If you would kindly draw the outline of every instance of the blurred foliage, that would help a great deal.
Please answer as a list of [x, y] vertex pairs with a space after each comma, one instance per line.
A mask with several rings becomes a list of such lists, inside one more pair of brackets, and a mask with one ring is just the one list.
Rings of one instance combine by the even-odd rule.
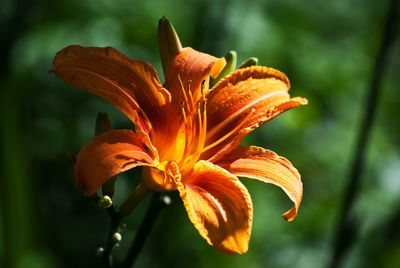
[[[388, 1], [339, 0], [335, 1], [312, 0], [308, 1], [290, 0], [209, 1], [193, 0], [149, 1], [119, 0], [20, 1], [4, 0], [0, 3], [1, 43], [10, 43], [9, 59], [1, 68], [1, 147], [0, 262], [2, 267], [97, 267], [96, 248], [104, 242], [108, 226], [106, 213], [84, 197], [74, 187], [68, 173], [67, 154], [76, 152], [93, 137], [96, 112], [108, 112], [115, 128], [132, 128], [127, 119], [108, 103], [90, 94], [67, 85], [48, 72], [52, 67], [52, 59], [57, 51], [70, 44], [90, 46], [113, 46], [131, 57], [151, 62], [162, 76], [156, 41], [157, 22], [160, 17], [167, 16], [174, 24], [184, 45], [221, 57], [232, 49], [238, 52], [239, 62], [252, 56], [259, 57], [259, 64], [274, 67], [286, 73], [292, 82], [292, 95], [309, 98], [309, 105], [283, 114], [251, 134], [245, 142], [266, 147], [291, 160], [303, 176], [304, 197], [299, 216], [293, 223], [287, 224], [279, 215], [291, 206], [289, 200], [277, 187], [243, 179], [252, 196], [254, 205], [254, 223], [249, 252], [244, 255], [226, 256], [216, 251], [201, 238], [190, 222], [176, 193], [172, 194], [173, 204], [163, 211], [137, 262], [136, 267], [242, 267], [325, 267], [330, 258], [333, 236], [345, 185], [345, 179], [354, 148], [373, 63], [380, 43]], [[353, 212], [358, 221], [358, 240], [346, 257], [344, 267], [395, 267], [400, 261], [400, 153], [400, 127], [398, 116], [400, 112], [400, 39], [398, 38], [389, 59], [377, 115], [368, 151], [368, 160], [363, 175], [361, 194]], [[143, 216], [148, 199], [130, 216], [117, 256], [124, 254]], [[117, 184], [118, 203], [133, 190], [141, 171], [135, 170], [120, 177]], [[18, 29], [13, 39], [6, 39], [6, 33]], [[22, 16], [12, 20], [16, 9]]]

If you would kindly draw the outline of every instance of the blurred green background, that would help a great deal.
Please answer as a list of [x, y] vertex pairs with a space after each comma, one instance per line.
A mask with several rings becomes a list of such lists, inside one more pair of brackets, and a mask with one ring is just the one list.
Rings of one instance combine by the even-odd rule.
[[[268, 148], [289, 159], [300, 171], [304, 185], [304, 197], [298, 218], [292, 223], [285, 222], [280, 215], [292, 205], [283, 192], [277, 187], [246, 179], [242, 180], [252, 195], [254, 206], [254, 223], [249, 252], [243, 255], [226, 256], [216, 251], [201, 238], [190, 222], [177, 193], [172, 193], [173, 204], [163, 210], [136, 263], [136, 267], [305, 267], [326, 267], [331, 259], [336, 227], [359, 130], [374, 63], [380, 46], [389, 1], [340, 0], [336, 1], [313, 0], [307, 1], [287, 0], [209, 1], [191, 0], [182, 1], [88, 0], [25, 0], [2, 0], [0, 7], [1, 39], [1, 83], [0, 116], [1, 120], [0, 267], [100, 267], [95, 255], [96, 248], [103, 244], [108, 230], [107, 213], [82, 196], [74, 187], [68, 172], [67, 155], [76, 152], [93, 137], [95, 116], [99, 111], [109, 113], [115, 128], [130, 128], [128, 120], [112, 106], [95, 96], [67, 85], [49, 73], [55, 53], [71, 43], [89, 46], [113, 46], [131, 57], [151, 62], [162, 75], [156, 36], [158, 19], [166, 15], [174, 25], [184, 45], [218, 56], [223, 56], [231, 49], [238, 51], [239, 62], [251, 56], [259, 57], [259, 64], [274, 67], [286, 73], [292, 82], [292, 95], [308, 97], [309, 105], [295, 109], [276, 118], [251, 134], [245, 142]], [[396, 267], [400, 261], [400, 93], [400, 39], [397, 38], [387, 61], [375, 120], [368, 147], [359, 194], [352, 210], [355, 241], [343, 257], [342, 267]], [[124, 255], [150, 200], [146, 200], [127, 220], [127, 227], [116, 257]], [[140, 173], [133, 171], [121, 176], [117, 184], [117, 204], [132, 191]]]

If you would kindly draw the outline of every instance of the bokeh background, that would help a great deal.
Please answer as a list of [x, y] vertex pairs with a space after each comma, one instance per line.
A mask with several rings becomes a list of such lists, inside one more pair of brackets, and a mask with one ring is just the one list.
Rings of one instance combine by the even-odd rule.
[[[1, 41], [0, 76], [1, 160], [0, 179], [0, 267], [100, 267], [94, 251], [105, 242], [109, 223], [106, 212], [84, 197], [74, 187], [68, 171], [67, 155], [76, 152], [93, 137], [95, 116], [99, 112], [108, 112], [115, 128], [130, 128], [129, 122], [121, 113], [100, 98], [67, 85], [48, 72], [52, 67], [52, 59], [57, 51], [70, 44], [90, 46], [113, 46], [131, 57], [151, 62], [162, 76], [156, 37], [158, 20], [165, 15], [172, 21], [184, 45], [222, 57], [231, 49], [238, 51], [239, 62], [253, 56], [258, 57], [260, 64], [277, 68], [287, 74], [292, 83], [292, 95], [308, 97], [309, 105], [295, 109], [276, 118], [251, 134], [245, 142], [268, 148], [289, 159], [301, 172], [304, 185], [304, 197], [298, 218], [292, 223], [285, 222], [280, 215], [292, 205], [285, 194], [277, 187], [246, 179], [242, 180], [252, 195], [254, 206], [254, 223], [249, 252], [243, 255], [226, 256], [216, 251], [201, 238], [190, 222], [176, 193], [171, 193], [172, 204], [162, 211], [136, 263], [136, 267], [305, 267], [329, 267], [332, 259], [336, 233], [362, 120], [375, 62], [380, 50], [390, 1], [346, 0], [329, 1], [317, 0], [304, 1], [290, 0], [205, 1], [195, 0], [178, 1], [90, 0], [2, 0], [0, 4]], [[359, 187], [351, 190], [358, 193], [349, 213], [351, 217], [349, 237], [339, 267], [397, 267], [400, 262], [400, 92], [400, 38], [396, 38], [388, 54], [371, 134], [367, 144]], [[148, 197], [127, 220], [127, 227], [116, 256], [123, 257], [149, 203]], [[133, 170], [118, 179], [115, 203], [121, 202], [134, 188], [140, 172]]]

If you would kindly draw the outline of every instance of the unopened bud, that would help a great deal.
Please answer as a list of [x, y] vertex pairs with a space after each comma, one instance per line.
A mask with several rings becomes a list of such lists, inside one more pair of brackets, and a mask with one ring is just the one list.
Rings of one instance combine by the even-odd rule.
[[246, 60], [240, 65], [238, 69], [246, 68], [252, 66], [254, 66], [258, 64], [258, 58], [252, 57]]
[[170, 205], [172, 201], [170, 197], [171, 196], [166, 195], [161, 198], [162, 202], [166, 205]]
[[98, 113], [96, 118], [95, 129], [95, 134], [96, 136], [108, 131], [112, 130], [111, 122], [109, 118], [107, 113]]
[[99, 258], [103, 257], [105, 250], [103, 247], [100, 247], [96, 249], [96, 256]]
[[121, 242], [122, 239], [122, 235], [118, 232], [117, 232], [112, 235], [112, 239], [114, 243], [118, 243]]
[[160, 54], [164, 75], [166, 75], [166, 70], [169, 64], [170, 60], [174, 58], [176, 54], [177, 54], [182, 50], [182, 46], [178, 36], [172, 24], [166, 17], [162, 17], [159, 21], [158, 30], [158, 41]]
[[103, 197], [99, 199], [98, 204], [101, 208], [107, 208], [111, 207], [113, 203], [112, 204], [112, 199], [108, 196], [107, 195], [103, 196]]

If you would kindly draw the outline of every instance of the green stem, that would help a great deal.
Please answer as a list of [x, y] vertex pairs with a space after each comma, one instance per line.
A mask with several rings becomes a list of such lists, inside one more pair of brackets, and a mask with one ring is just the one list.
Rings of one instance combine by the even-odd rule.
[[153, 193], [151, 201], [142, 222], [137, 231], [135, 238], [121, 267], [126, 268], [130, 268], [133, 264], [141, 251], [155, 223], [162, 208], [169, 204], [170, 200], [168, 196], [163, 196], [165, 197], [160, 199], [160, 193], [156, 192], [157, 193]]
[[137, 206], [142, 200], [149, 192], [149, 191], [141, 182], [137, 187], [135, 191], [129, 197], [121, 206], [119, 210], [119, 214], [122, 218], [130, 214]]
[[350, 170], [348, 176], [348, 184], [346, 190], [334, 239], [333, 254], [329, 267], [333, 268], [340, 266], [343, 256], [353, 243], [356, 237], [357, 226], [355, 224], [351, 214], [354, 204], [359, 192], [361, 177], [364, 166], [366, 152], [370, 135], [371, 132], [379, 98], [379, 88], [380, 88], [390, 49], [392, 48], [397, 35], [398, 20], [399, 14], [399, 0], [391, 0], [388, 9], [382, 43], [375, 62], [368, 94], [365, 106], [364, 117], [362, 121], [358, 137], [358, 141]]
[[[121, 206], [118, 212], [113, 205], [106, 209], [108, 213], [110, 221], [110, 226], [107, 238], [106, 243], [100, 256], [104, 267], [109, 268], [117, 266], [113, 259], [112, 254], [113, 250], [115, 246], [118, 242], [114, 240], [114, 234], [121, 232], [123, 228], [122, 223], [122, 219], [131, 213], [143, 199], [147, 195], [149, 191], [146, 187], [141, 184], [139, 184], [137, 188]], [[95, 196], [93, 201], [97, 202], [99, 198]]]
[[109, 268], [114, 267], [114, 263], [112, 257], [112, 253], [113, 249], [116, 244], [114, 240], [113, 242], [113, 237], [114, 233], [119, 232], [121, 228], [121, 222], [122, 218], [116, 211], [114, 205], [106, 209], [108, 213], [110, 220], [110, 226], [109, 231], [104, 249], [104, 251], [101, 256], [103, 264], [104, 267]]

